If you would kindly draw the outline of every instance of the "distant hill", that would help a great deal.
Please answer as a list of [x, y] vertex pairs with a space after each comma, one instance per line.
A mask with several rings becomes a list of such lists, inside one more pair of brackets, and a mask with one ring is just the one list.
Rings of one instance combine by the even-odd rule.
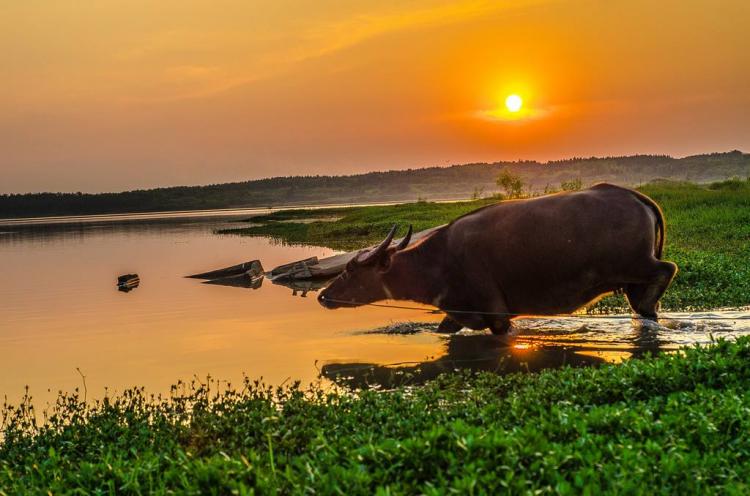
[[381, 201], [413, 201], [419, 199], [454, 199], [469, 198], [475, 193], [490, 195], [498, 190], [495, 180], [501, 170], [506, 169], [519, 176], [535, 191], [543, 191], [545, 187], [558, 188], [561, 182], [580, 179], [584, 185], [604, 181], [627, 185], [637, 185], [656, 180], [707, 182], [738, 176], [743, 178], [750, 176], [750, 154], [734, 151], [677, 158], [659, 155], [639, 155], [622, 157], [580, 158], [545, 162], [527, 161], [481, 163], [381, 172], [344, 176], [304, 176], [280, 177], [241, 182], [188, 187], [184, 186], [99, 194], [69, 193], [41, 193], [0, 195], [0, 218], [117, 213], [312, 204], [347, 203]]

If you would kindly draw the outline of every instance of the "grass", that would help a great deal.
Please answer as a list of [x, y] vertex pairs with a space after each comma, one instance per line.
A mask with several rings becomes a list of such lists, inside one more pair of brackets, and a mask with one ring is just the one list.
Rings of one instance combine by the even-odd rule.
[[[252, 217], [247, 221], [257, 224], [246, 228], [217, 230], [221, 234], [237, 234], [255, 236], [271, 236], [285, 243], [324, 246], [339, 250], [354, 250], [376, 242], [382, 239], [395, 222], [403, 226], [412, 224], [417, 231], [449, 222], [459, 216], [495, 201], [486, 199], [474, 201], [449, 203], [419, 202], [385, 206], [377, 206], [338, 208], [315, 210], [285, 210], [266, 215]], [[328, 219], [314, 222], [302, 222], [306, 219], [315, 219], [324, 217]]]
[[[659, 202], [664, 211], [667, 224], [667, 242], [664, 259], [676, 262], [681, 271], [662, 300], [663, 308], [669, 310], [691, 310], [750, 305], [750, 181], [734, 179], [706, 186], [687, 183], [661, 182], [647, 185], [639, 189]], [[448, 222], [457, 217], [494, 201], [484, 200], [453, 203], [439, 203], [421, 202], [389, 206], [363, 207], [317, 211], [291, 210], [248, 219], [258, 224], [247, 228], [224, 230], [219, 233], [257, 236], [270, 236], [285, 243], [318, 245], [343, 250], [357, 249], [379, 241], [395, 222], [400, 225], [412, 224], [417, 231]], [[605, 297], [592, 311], [620, 311], [627, 308], [624, 297]], [[336, 220], [305, 223], [293, 221], [326, 216]]]
[[167, 398], [152, 398], [139, 388], [95, 404], [85, 404], [77, 394], [62, 395], [47, 414], [47, 424], [36, 426], [30, 402], [2, 410], [3, 442], [0, 446], [0, 494], [447, 494], [481, 494], [493, 492], [523, 494], [601, 494], [747, 494], [750, 489], [750, 338], [740, 338], [734, 343], [720, 341], [711, 346], [686, 349], [679, 353], [592, 368], [567, 368], [535, 374], [446, 376], [422, 388], [346, 394], [294, 387], [272, 389], [247, 380], [241, 389], [217, 388], [215, 383], [178, 385]]
[[663, 300], [664, 307], [675, 309], [703, 309], [729, 306], [733, 307], [750, 305], [750, 180], [731, 180], [704, 186], [686, 183], [649, 185], [640, 189], [656, 200], [663, 208], [668, 225], [665, 259], [674, 261], [681, 270]]

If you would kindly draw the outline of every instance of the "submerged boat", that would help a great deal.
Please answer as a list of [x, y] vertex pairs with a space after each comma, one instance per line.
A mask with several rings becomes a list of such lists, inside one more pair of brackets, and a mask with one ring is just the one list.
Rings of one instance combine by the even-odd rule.
[[[268, 279], [275, 284], [286, 286], [292, 289], [294, 295], [306, 296], [307, 292], [319, 290], [344, 270], [348, 262], [354, 258], [361, 250], [355, 250], [320, 259], [316, 256], [280, 265], [269, 271], [265, 271], [259, 259], [228, 267], [203, 273], [186, 276], [190, 278], [205, 279], [207, 284], [213, 284], [257, 288], [264, 277]], [[411, 238], [411, 243], [415, 243], [443, 226], [438, 226], [414, 234]], [[392, 243], [397, 244], [403, 238], [393, 239]]]

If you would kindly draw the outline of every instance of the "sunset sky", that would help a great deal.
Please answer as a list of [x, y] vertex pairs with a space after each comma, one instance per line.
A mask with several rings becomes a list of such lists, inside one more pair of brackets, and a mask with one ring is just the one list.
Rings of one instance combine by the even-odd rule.
[[[746, 1], [534, 1], [488, 2], [392, 1], [108, 0], [70, 2], [56, 0], [0, 1], [0, 192], [53, 191], [108, 191], [167, 185], [213, 183], [292, 174], [336, 174], [467, 162], [644, 153], [688, 154], [736, 149], [750, 152], [750, 3]], [[520, 95], [524, 107], [516, 114], [504, 109], [507, 95]]]

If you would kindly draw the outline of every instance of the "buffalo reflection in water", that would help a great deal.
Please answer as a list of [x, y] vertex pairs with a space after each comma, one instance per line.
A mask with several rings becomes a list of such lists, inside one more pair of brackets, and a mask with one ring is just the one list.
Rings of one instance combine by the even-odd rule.
[[505, 346], [495, 335], [452, 335], [446, 339], [446, 353], [437, 359], [394, 366], [366, 363], [328, 363], [321, 368], [321, 376], [341, 386], [354, 389], [378, 387], [388, 389], [404, 385], [419, 385], [434, 379], [444, 373], [462, 370], [475, 371], [486, 371], [504, 374], [516, 372], [536, 372], [544, 369], [568, 366], [591, 366], [607, 363], [604, 358], [581, 353], [574, 348], [555, 346], [533, 346], [520, 342], [511, 347]]
[[662, 332], [670, 330], [658, 324], [640, 319], [633, 319], [629, 324], [629, 330], [623, 330], [621, 321], [615, 324], [598, 321], [577, 328], [571, 328], [571, 321], [560, 321], [555, 329], [550, 321], [542, 322], [537, 326], [523, 328], [514, 345], [509, 347], [494, 334], [454, 334], [445, 338], [445, 354], [435, 359], [405, 364], [345, 363], [326, 363], [319, 374], [340, 386], [355, 389], [378, 387], [388, 389], [404, 385], [421, 385], [443, 374], [464, 370], [474, 372], [484, 371], [502, 374], [521, 372], [538, 372], [545, 369], [554, 369], [566, 366], [575, 367], [596, 366], [607, 363], [656, 355], [664, 351], [678, 349], [677, 344], [670, 341]]

